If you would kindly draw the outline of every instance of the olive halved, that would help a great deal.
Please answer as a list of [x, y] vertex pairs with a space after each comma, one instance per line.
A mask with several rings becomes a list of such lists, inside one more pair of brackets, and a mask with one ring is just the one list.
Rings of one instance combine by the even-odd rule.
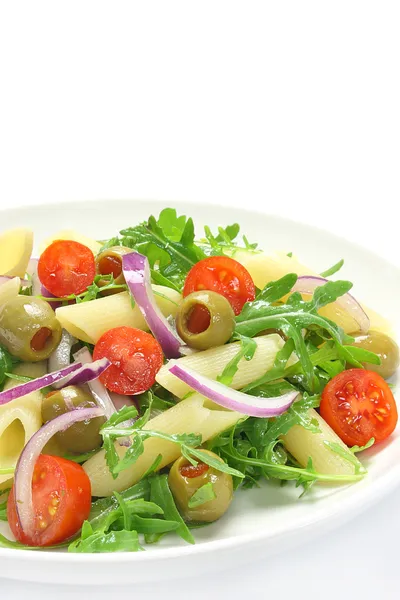
[[371, 330], [366, 334], [357, 333], [353, 334], [356, 340], [350, 345], [365, 349], [378, 355], [381, 361], [381, 365], [375, 365], [368, 363], [364, 363], [365, 368], [377, 373], [386, 379], [394, 375], [400, 364], [400, 354], [399, 347], [395, 341], [392, 338], [385, 334], [380, 332]]
[[[169, 472], [168, 483], [175, 500], [177, 506], [182, 516], [186, 521], [199, 522], [212, 522], [217, 520], [226, 512], [229, 507], [233, 497], [233, 481], [231, 475], [217, 470], [202, 462], [198, 462], [196, 466], [190, 464], [184, 457], [180, 457], [173, 464]], [[193, 508], [189, 506], [190, 500], [199, 489], [210, 482], [215, 496], [215, 497]], [[222, 462], [224, 462], [219, 456], [212, 452], [204, 449], [203, 452]]]
[[0, 342], [8, 349], [10, 353], [24, 361], [34, 362], [43, 360], [49, 357], [60, 341], [62, 332], [61, 326], [49, 304], [40, 298], [20, 295], [5, 303], [0, 309]]
[[[97, 417], [90, 420], [75, 423], [65, 430], [57, 433], [54, 437], [60, 447], [69, 452], [76, 453], [85, 453], [100, 447], [102, 443], [102, 438], [99, 432], [100, 428], [105, 421], [105, 417]], [[78, 386], [69, 386], [59, 390], [51, 392], [42, 400], [42, 418], [45, 423], [65, 413], [78, 408], [93, 408], [98, 406], [91, 395]]]
[[225, 344], [231, 338], [235, 325], [235, 317], [234, 312], [229, 302], [224, 296], [212, 291], [205, 290], [191, 293], [183, 299], [178, 309], [176, 320], [176, 325], [177, 331], [182, 340], [191, 347], [201, 350]]
[[114, 281], [117, 284], [122, 284], [126, 282], [122, 271], [122, 260], [123, 256], [132, 252], [132, 249], [122, 246], [113, 246], [102, 251], [95, 257], [96, 269], [97, 274], [102, 275], [113, 275]]

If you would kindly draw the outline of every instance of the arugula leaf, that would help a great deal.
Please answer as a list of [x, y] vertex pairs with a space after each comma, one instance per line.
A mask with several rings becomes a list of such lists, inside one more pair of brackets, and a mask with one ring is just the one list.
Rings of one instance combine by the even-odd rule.
[[342, 259], [325, 271], [320, 274], [322, 278], [323, 277], [326, 278], [331, 276], [338, 272], [342, 267], [344, 264], [344, 259]]
[[187, 454], [215, 469], [218, 471], [223, 472], [242, 479], [244, 476], [242, 472], [229, 466], [228, 464], [223, 461], [217, 459], [200, 449], [188, 448], [186, 445], [185, 450]]
[[120, 552], [135, 552], [143, 550], [139, 542], [138, 533], [135, 531], [130, 531], [123, 530], [119, 531], [111, 531], [105, 534], [101, 533], [95, 533], [82, 540], [79, 540], [79, 543], [74, 542], [69, 546], [68, 551], [74, 553], [97, 553]]
[[[178, 526], [175, 531], [183, 540], [194, 545], [195, 541], [187, 526], [183, 520], [177, 508], [168, 484], [168, 476], [164, 474], [165, 475], [155, 475], [150, 478], [150, 496], [151, 500], [162, 508], [166, 519], [177, 522]], [[155, 541], [154, 538], [150, 541]], [[148, 541], [149, 537], [145, 540]]]
[[12, 356], [4, 346], [0, 345], [0, 389], [2, 389], [8, 373], [10, 373], [15, 365], [20, 361], [16, 357]]
[[247, 361], [252, 359], [257, 349], [257, 344], [254, 339], [248, 337], [242, 336], [238, 336], [241, 346], [238, 352], [231, 360], [226, 366], [221, 374], [217, 377], [217, 381], [225, 385], [230, 386], [238, 369], [240, 360], [243, 358]]
[[191, 497], [188, 502], [188, 506], [190, 509], [195, 508], [204, 504], [216, 498], [216, 495], [211, 481], [198, 488], [196, 491]]
[[300, 361], [307, 389], [313, 391], [318, 381], [315, 376], [310, 354], [302, 334], [303, 330], [319, 330], [330, 336], [341, 348], [342, 354], [347, 354], [347, 360], [353, 364], [359, 365], [351, 353], [347, 352], [343, 344], [354, 340], [345, 334], [343, 330], [331, 321], [317, 314], [318, 309], [334, 301], [349, 290], [352, 284], [344, 281], [328, 282], [315, 290], [312, 299], [307, 302], [302, 300], [301, 295], [297, 293], [291, 295], [286, 304], [272, 305], [269, 300], [271, 299], [271, 289], [275, 291], [272, 296], [273, 300], [277, 299], [277, 291], [287, 290], [288, 280], [281, 279], [276, 282], [272, 282], [264, 289], [256, 300], [245, 305], [240, 315], [236, 317], [236, 323], [235, 334], [252, 337], [261, 331], [271, 328], [277, 329], [293, 340], [295, 351]]
[[375, 442], [375, 438], [372, 437], [365, 445], [361, 446], [356, 445], [349, 448], [350, 452], [351, 452], [354, 454], [361, 452], [373, 446]]
[[367, 472], [360, 462], [355, 456], [353, 452], [348, 451], [348, 449], [343, 447], [336, 442], [331, 442], [327, 440], [324, 440], [324, 445], [330, 449], [333, 452], [337, 454], [350, 463], [354, 466], [354, 471], [356, 475], [361, 473], [364, 474]]

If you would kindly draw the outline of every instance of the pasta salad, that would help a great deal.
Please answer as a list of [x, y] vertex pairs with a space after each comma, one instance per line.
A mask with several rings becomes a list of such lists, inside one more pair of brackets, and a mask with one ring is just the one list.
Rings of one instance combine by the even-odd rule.
[[343, 260], [319, 275], [300, 263], [291, 253], [266, 254], [234, 224], [213, 232], [208, 227], [196, 238], [193, 220], [167, 207], [157, 216], [124, 230], [111, 239], [98, 241], [72, 230], [59, 231], [43, 243], [38, 258], [32, 256], [33, 232], [26, 228], [14, 229], [0, 234], [0, 519], [9, 523], [10, 536], [0, 536], [1, 547], [34, 549], [67, 547], [70, 553], [136, 552], [170, 534], [194, 544], [196, 528], [228, 517], [233, 496], [264, 482], [288, 482], [300, 488], [300, 497], [321, 483], [352, 484], [368, 476], [358, 454], [390, 437], [397, 425], [397, 410], [390, 380], [399, 366], [399, 350], [386, 319], [358, 302], [350, 293], [353, 283], [336, 278]]

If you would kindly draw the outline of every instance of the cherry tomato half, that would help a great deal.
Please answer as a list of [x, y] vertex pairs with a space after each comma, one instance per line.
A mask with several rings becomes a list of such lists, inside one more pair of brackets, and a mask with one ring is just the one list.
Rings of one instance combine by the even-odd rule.
[[377, 443], [385, 440], [395, 429], [398, 417], [396, 403], [390, 388], [381, 376], [371, 371], [357, 368], [344, 371], [333, 378], [323, 390], [320, 411], [321, 415], [343, 441], [348, 445], [364, 445], [373, 437]]
[[34, 533], [32, 537], [28, 537], [22, 532], [17, 515], [13, 486], [8, 497], [7, 508], [7, 517], [12, 533], [18, 541], [31, 546], [47, 546], [59, 543], [73, 536], [80, 528], [89, 515], [91, 506], [91, 486], [89, 478], [83, 468], [77, 463], [56, 456], [40, 455], [35, 466], [32, 483], [33, 505], [35, 516]]
[[245, 303], [254, 300], [255, 296], [255, 285], [248, 271], [238, 262], [230, 257], [220, 256], [216, 256], [203, 259], [194, 265], [189, 272], [186, 278], [183, 293], [184, 297], [195, 291], [204, 290], [208, 290], [216, 292], [225, 297], [230, 303], [236, 315], [240, 313]]
[[38, 275], [41, 282], [46, 289], [52, 294], [57, 297], [63, 297], [73, 294], [79, 294], [86, 290], [89, 285], [93, 282], [95, 275], [95, 260], [92, 251], [87, 247], [80, 243], [69, 240], [56, 240], [44, 250], [39, 259], [38, 266]]
[[107, 356], [112, 364], [99, 378], [108, 390], [125, 395], [138, 394], [148, 390], [154, 384], [156, 375], [163, 363], [163, 354], [160, 344], [152, 335], [141, 330], [129, 327], [117, 327], [106, 332], [96, 343], [93, 354], [93, 359], [97, 360]]

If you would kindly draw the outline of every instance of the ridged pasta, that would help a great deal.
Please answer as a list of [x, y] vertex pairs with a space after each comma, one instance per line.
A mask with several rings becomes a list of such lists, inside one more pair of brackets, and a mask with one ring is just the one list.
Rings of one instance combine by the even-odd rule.
[[[56, 315], [62, 326], [72, 335], [85, 342], [94, 343], [108, 330], [116, 327], [127, 326], [147, 331], [148, 327], [138, 307], [132, 305], [130, 296], [128, 292], [121, 293], [87, 302], [61, 307], [56, 310]], [[165, 316], [175, 315], [182, 296], [173, 289], [163, 286], [153, 285], [157, 304]]]
[[[347, 447], [319, 414], [314, 410], [310, 408], [309, 415], [318, 422], [320, 433], [314, 433], [299, 425], [293, 426], [286, 435], [281, 437], [288, 450], [303, 467], [306, 467], [310, 456], [315, 470], [320, 473], [332, 475], [351, 475], [355, 473], [355, 465], [348, 461], [338, 454], [332, 451], [324, 442], [326, 441], [336, 443], [346, 452], [350, 452]], [[350, 457], [354, 460], [354, 456]]]
[[[281, 337], [276, 333], [255, 338], [257, 349], [253, 358], [249, 361], [243, 359], [239, 362], [238, 369], [233, 379], [231, 387], [235, 389], [240, 389], [263, 375], [273, 366], [277, 353], [282, 347], [284, 343]], [[209, 378], [215, 380], [222, 372], [225, 367], [235, 356], [240, 348], [240, 341], [210, 349], [177, 359], [175, 364], [181, 364], [188, 367]], [[157, 374], [156, 381], [170, 392], [180, 398], [184, 397], [191, 390], [189, 386], [170, 373], [167, 365], [164, 365]]]
[[32, 230], [25, 228], [16, 228], [0, 234], [0, 275], [24, 277], [32, 253], [33, 245], [33, 234]]
[[[4, 405], [0, 406], [0, 468], [6, 468], [15, 467], [20, 454], [24, 446], [32, 436], [42, 425], [41, 411], [42, 393], [37, 391], [14, 400]], [[36, 378], [46, 374], [46, 361], [34, 363], [23, 363], [16, 366], [13, 371], [15, 374], [27, 376]], [[8, 487], [9, 483], [13, 478], [8, 475], [0, 475], [0, 489]], [[10, 379], [6, 382], [5, 389], [9, 389], [20, 384], [18, 381]]]
[[74, 230], [61, 230], [55, 234], [45, 240], [40, 246], [40, 254], [52, 243], [56, 240], [70, 240], [78, 242], [90, 248], [95, 255], [100, 251], [101, 245], [100, 243]]
[[[237, 412], [208, 408], [206, 399], [198, 394], [196, 394], [150, 420], [143, 428], [170, 434], [192, 433], [201, 434], [203, 442], [214, 437], [219, 433], [233, 426], [243, 416]], [[93, 496], [109, 496], [115, 491], [121, 491], [137, 482], [150, 467], [159, 454], [163, 456], [159, 469], [169, 464], [180, 456], [180, 449], [178, 444], [156, 438], [150, 438], [144, 442], [144, 452], [132, 466], [121, 472], [114, 481], [105, 460], [105, 452], [101, 450], [84, 464], [84, 468], [90, 478]], [[118, 455], [123, 456], [127, 449], [116, 444]]]
[[[257, 287], [262, 288], [269, 282], [280, 278], [289, 273], [295, 273], [299, 276], [307, 275], [318, 276], [315, 272], [300, 263], [296, 257], [289, 257], [283, 253], [276, 253], [271, 255], [267, 255], [263, 253], [255, 254], [240, 252], [235, 255], [235, 259], [245, 266], [251, 275]], [[336, 304], [331, 304], [319, 310], [321, 315], [333, 321], [342, 327], [346, 333], [356, 332], [359, 328], [352, 316], [347, 312], [343, 310]], [[365, 305], [362, 305], [370, 320], [370, 329], [382, 332], [388, 334], [392, 334], [392, 328], [390, 323], [380, 315]]]

